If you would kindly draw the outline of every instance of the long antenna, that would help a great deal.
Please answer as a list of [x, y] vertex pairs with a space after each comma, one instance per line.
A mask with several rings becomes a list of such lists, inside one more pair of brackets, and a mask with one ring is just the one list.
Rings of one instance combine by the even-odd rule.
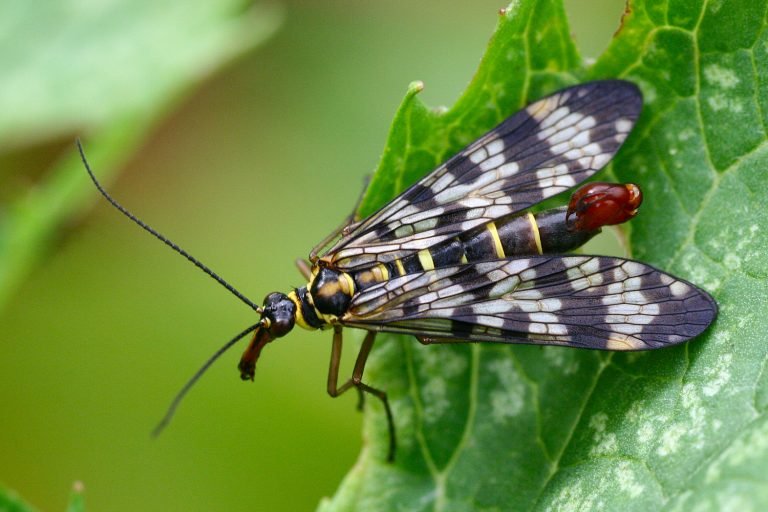
[[240, 333], [215, 352], [186, 383], [173, 399], [164, 416], [151, 433], [152, 437], [157, 437], [165, 428], [169, 423], [174, 415], [177, 408], [187, 393], [211, 365], [225, 352], [241, 339], [262, 325], [261, 322], [249, 327]]
[[212, 270], [169, 239], [148, 225], [131, 213], [108, 194], [94, 175], [87, 160], [80, 140], [77, 138], [76, 143], [83, 163], [94, 184], [104, 198], [113, 206], [128, 218], [149, 233], [161, 241], [176, 252], [183, 256], [189, 261], [219, 283], [254, 310], [260, 313], [262, 312], [262, 308], [250, 300]]

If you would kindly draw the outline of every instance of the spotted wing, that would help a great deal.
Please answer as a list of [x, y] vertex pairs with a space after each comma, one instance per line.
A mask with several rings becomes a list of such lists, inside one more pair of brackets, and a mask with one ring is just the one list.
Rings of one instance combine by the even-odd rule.
[[630, 132], [641, 110], [642, 98], [637, 86], [619, 79], [587, 83], [562, 90], [531, 105], [516, 113], [432, 172], [370, 217], [351, 227], [343, 237], [325, 253], [335, 267], [348, 272], [379, 262], [393, 261], [432, 246], [489, 221], [520, 211], [586, 180], [610, 161]]
[[641, 350], [658, 348], [685, 341], [698, 335], [712, 322], [717, 312], [716, 303], [708, 294], [691, 284], [642, 263], [613, 257], [579, 256], [536, 256], [459, 265], [402, 276], [369, 288], [354, 297], [347, 313], [341, 320], [343, 324], [370, 330], [414, 334], [425, 342], [477, 341], [565, 345], [588, 348], [618, 350]]

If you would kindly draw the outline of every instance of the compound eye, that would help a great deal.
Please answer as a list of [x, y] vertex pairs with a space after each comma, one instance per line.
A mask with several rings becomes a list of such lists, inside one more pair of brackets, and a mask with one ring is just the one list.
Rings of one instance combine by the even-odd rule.
[[265, 297], [264, 302], [264, 310], [272, 310], [282, 301], [287, 299], [287, 296], [285, 294], [278, 292], [272, 292]]
[[265, 316], [270, 322], [268, 329], [270, 334], [275, 338], [283, 336], [292, 330], [295, 324], [296, 306], [293, 301], [283, 294], [282, 297], [273, 297], [278, 300], [267, 301], [267, 306], [265, 309]]
[[295, 320], [293, 316], [287, 318], [276, 320], [272, 325], [270, 329], [270, 333], [276, 337], [281, 337], [291, 331], [295, 324]]

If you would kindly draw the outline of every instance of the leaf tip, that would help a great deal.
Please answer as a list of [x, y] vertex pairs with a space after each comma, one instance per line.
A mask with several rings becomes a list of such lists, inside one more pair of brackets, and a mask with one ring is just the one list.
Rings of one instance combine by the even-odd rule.
[[511, 0], [507, 6], [498, 9], [498, 15], [502, 18], [511, 17], [518, 8], [519, 4], [518, 0]]
[[82, 481], [76, 480], [73, 483], [66, 512], [85, 512], [85, 504], [84, 495], [85, 487]]
[[423, 81], [418, 80], [411, 82], [408, 86], [407, 92], [408, 96], [412, 96], [424, 90], [425, 85]]

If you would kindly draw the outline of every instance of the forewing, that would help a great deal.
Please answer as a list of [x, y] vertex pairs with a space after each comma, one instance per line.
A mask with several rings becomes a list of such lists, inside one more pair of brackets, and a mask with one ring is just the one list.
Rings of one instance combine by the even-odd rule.
[[562, 90], [521, 110], [453, 157], [370, 217], [351, 227], [337, 243], [325, 253], [340, 270], [350, 271], [379, 262], [391, 261], [432, 246], [489, 221], [523, 210], [547, 198], [564, 191], [587, 179], [609, 162], [629, 134], [641, 110], [642, 98], [637, 86], [619, 79], [587, 83]]
[[643, 350], [663, 347], [682, 342], [699, 335], [715, 318], [717, 310], [715, 302], [707, 293], [688, 283], [640, 262], [610, 257], [582, 256], [538, 256], [529, 258], [508, 259], [453, 266], [399, 277], [367, 289], [354, 297], [346, 315], [341, 319], [343, 324], [371, 330], [415, 334], [427, 342], [478, 341], [567, 345], [587, 348], [617, 350]]

